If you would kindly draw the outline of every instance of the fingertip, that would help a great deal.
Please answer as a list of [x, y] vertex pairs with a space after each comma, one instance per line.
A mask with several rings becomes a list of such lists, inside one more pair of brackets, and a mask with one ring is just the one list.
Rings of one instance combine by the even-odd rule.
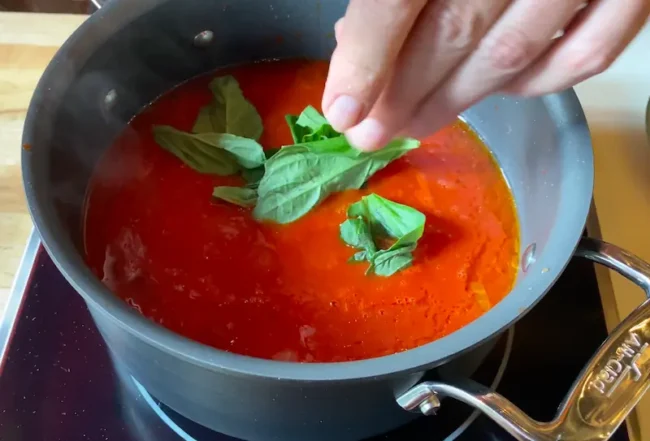
[[367, 118], [344, 133], [346, 137], [352, 146], [362, 151], [372, 151], [380, 149], [389, 141], [388, 132], [385, 126], [379, 121], [373, 118]]
[[362, 104], [354, 97], [347, 95], [340, 95], [332, 100], [326, 100], [332, 102], [328, 105], [324, 97], [324, 106], [323, 106], [325, 117], [335, 130], [339, 132], [344, 132], [357, 124], [361, 116], [363, 108]]

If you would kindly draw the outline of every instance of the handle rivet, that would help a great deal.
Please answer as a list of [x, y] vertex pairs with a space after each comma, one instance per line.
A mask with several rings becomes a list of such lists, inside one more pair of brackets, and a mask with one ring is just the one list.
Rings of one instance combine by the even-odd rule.
[[210, 30], [206, 30], [197, 34], [194, 38], [194, 45], [197, 47], [203, 48], [209, 46], [212, 42], [214, 37], [214, 33]]
[[531, 243], [525, 250], [522, 256], [522, 271], [527, 272], [531, 266], [535, 263], [536, 259], [535, 253], [536, 251], [536, 243]]
[[115, 89], [110, 89], [107, 93], [104, 98], [104, 105], [105, 109], [111, 111], [114, 106], [116, 103], [118, 96], [117, 98], [117, 93]]
[[425, 400], [419, 404], [419, 409], [421, 413], [427, 416], [435, 416], [437, 412], [441, 405], [439, 398], [435, 395], [431, 395]]

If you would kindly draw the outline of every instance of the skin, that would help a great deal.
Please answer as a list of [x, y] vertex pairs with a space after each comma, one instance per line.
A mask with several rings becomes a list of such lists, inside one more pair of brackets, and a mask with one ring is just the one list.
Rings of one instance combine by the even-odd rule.
[[335, 129], [345, 133], [351, 143], [361, 150], [379, 149], [395, 136], [425, 137], [435, 132], [454, 119], [456, 115], [487, 96], [498, 92], [526, 96], [536, 96], [561, 91], [607, 69], [642, 28], [650, 13], [650, 0], [489, 0], [351, 0], [345, 15], [336, 25], [337, 47], [333, 55], [321, 106]]

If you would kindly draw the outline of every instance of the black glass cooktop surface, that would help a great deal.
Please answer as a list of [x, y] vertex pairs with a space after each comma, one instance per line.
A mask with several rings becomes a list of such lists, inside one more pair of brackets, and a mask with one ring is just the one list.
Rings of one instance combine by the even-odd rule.
[[[30, 243], [13, 295], [0, 328], [1, 361], [0, 366], [0, 440], [7, 441], [236, 441], [229, 437], [212, 432], [185, 419], [158, 402], [113, 364], [82, 300], [60, 274], [34, 237]], [[574, 259], [549, 294], [516, 325], [509, 360], [497, 390], [538, 420], [549, 420], [583, 366], [607, 335], [593, 267], [590, 262]], [[482, 415], [463, 426], [473, 411], [461, 403], [445, 400], [438, 416], [421, 418], [397, 431], [376, 437], [372, 441], [431, 441], [455, 438], [462, 441], [493, 440], [513, 440], [510, 436]], [[508, 345], [504, 336], [475, 376], [477, 380], [489, 385], [497, 374]], [[630, 440], [623, 425], [612, 439], [619, 441]], [[460, 434], [459, 426], [468, 427]]]

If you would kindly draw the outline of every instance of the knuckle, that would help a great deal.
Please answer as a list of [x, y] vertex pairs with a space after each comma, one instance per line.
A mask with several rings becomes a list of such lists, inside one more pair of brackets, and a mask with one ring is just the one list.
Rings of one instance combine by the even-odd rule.
[[601, 73], [608, 69], [614, 62], [615, 58], [611, 53], [603, 53], [595, 56], [591, 64], [588, 69], [586, 69], [585, 73], [590, 76], [596, 75]]
[[487, 39], [485, 49], [490, 67], [501, 71], [510, 72], [516, 72], [521, 70], [533, 61], [537, 53], [535, 42], [521, 30], [515, 29], [511, 29], [492, 39]]
[[573, 55], [569, 57], [570, 67], [572, 71], [579, 72], [583, 77], [587, 78], [601, 73], [608, 69], [613, 63], [616, 57], [615, 53], [611, 51], [604, 51], [602, 50], [594, 52], [593, 50], [584, 50], [582, 51], [578, 51]]
[[460, 2], [452, 0], [445, 0], [432, 8], [431, 17], [432, 25], [436, 27], [443, 42], [448, 48], [464, 51], [468, 51], [478, 43], [481, 35], [481, 15], [479, 9], [471, 2]]

